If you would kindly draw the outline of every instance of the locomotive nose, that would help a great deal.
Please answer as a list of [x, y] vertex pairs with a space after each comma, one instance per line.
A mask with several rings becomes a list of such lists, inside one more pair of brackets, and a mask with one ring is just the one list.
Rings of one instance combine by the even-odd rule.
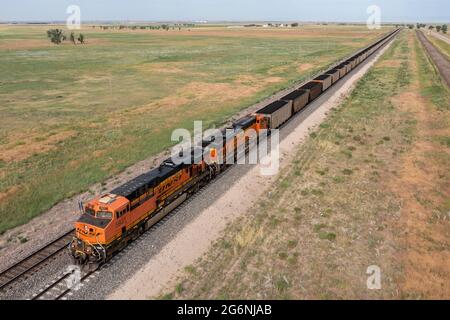
[[85, 263], [87, 259], [87, 254], [79, 249], [78, 251], [76, 247], [72, 247], [72, 256], [76, 263], [81, 265]]
[[78, 264], [83, 264], [87, 261], [89, 253], [91, 252], [91, 248], [90, 246], [86, 246], [82, 241], [78, 239], [74, 239], [71, 244], [70, 246], [71, 248], [71, 252], [73, 257], [77, 263]]

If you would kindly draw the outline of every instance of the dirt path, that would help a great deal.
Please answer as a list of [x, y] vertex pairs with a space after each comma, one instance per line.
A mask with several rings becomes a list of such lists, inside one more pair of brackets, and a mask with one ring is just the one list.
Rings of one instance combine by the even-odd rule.
[[417, 30], [417, 34], [422, 44], [425, 48], [431, 58], [441, 74], [442, 77], [450, 89], [450, 61], [431, 43], [425, 36], [422, 32], [418, 31]]
[[[260, 196], [268, 192], [276, 177], [261, 177], [259, 166], [255, 166], [230, 189], [224, 194], [211, 206], [205, 210], [181, 232], [151, 260], [131, 278], [118, 290], [109, 296], [109, 299], [138, 299], [155, 298], [166, 288], [174, 286], [176, 280], [183, 270], [193, 263], [207, 251], [213, 241], [218, 238], [229, 222], [234, 220], [251, 208]], [[292, 131], [280, 144], [280, 167], [281, 171], [291, 162], [294, 155], [292, 151], [303, 142], [312, 128], [320, 124], [326, 117], [328, 111], [339, 105], [342, 101], [353, 89], [355, 84], [369, 69], [384, 52], [389, 47], [385, 47], [376, 58], [365, 65], [348, 79], [344, 85], [340, 88], [324, 103], [310, 114], [308, 118], [295, 127]]]

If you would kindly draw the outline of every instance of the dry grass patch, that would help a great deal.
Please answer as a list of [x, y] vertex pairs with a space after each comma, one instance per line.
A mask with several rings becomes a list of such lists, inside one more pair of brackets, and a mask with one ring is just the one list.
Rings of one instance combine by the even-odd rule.
[[[401, 215], [397, 225], [402, 232], [402, 239], [404, 246], [401, 252], [402, 263], [404, 267], [404, 274], [401, 280], [401, 291], [404, 297], [415, 298], [449, 299], [450, 293], [449, 279], [450, 251], [449, 229], [450, 211], [450, 175], [448, 169], [450, 165], [450, 148], [440, 143], [441, 138], [450, 138], [450, 125], [442, 127], [442, 123], [448, 123], [450, 119], [448, 112], [438, 112], [430, 102], [420, 94], [421, 86], [430, 85], [430, 77], [426, 82], [416, 76], [409, 89], [392, 99], [393, 103], [399, 110], [413, 114], [417, 122], [415, 138], [412, 142], [411, 151], [403, 157], [396, 176], [391, 176], [388, 182], [389, 189], [398, 194], [402, 204]], [[424, 67], [424, 56], [422, 51], [413, 51], [411, 63], [415, 75], [420, 73], [418, 62]], [[410, 38], [410, 46], [417, 49], [418, 43]]]
[[159, 73], [166, 74], [164, 73], [172, 74], [176, 74], [186, 72], [184, 68], [188, 65], [185, 63], [146, 63], [136, 67], [136, 71], [137, 70], [144, 73]]
[[4, 149], [0, 155], [0, 160], [7, 162], [22, 161], [36, 154], [44, 153], [55, 149], [57, 145], [65, 140], [77, 135], [77, 131], [67, 131], [44, 135], [40, 134], [34, 134], [10, 137], [7, 140], [12, 141], [1, 147]]
[[386, 59], [380, 63], [380, 66], [384, 67], [399, 68], [401, 65], [402, 61], [393, 59]]
[[314, 68], [314, 65], [310, 63], [302, 63], [304, 64], [300, 64], [297, 68], [299, 72], [303, 72], [308, 71]]
[[52, 45], [49, 40], [28, 39], [26, 40], [19, 39], [15, 40], [4, 40], [0, 41], [0, 50], [26, 50], [51, 47]]
[[19, 187], [18, 186], [14, 186], [4, 192], [0, 192], [0, 201], [2, 201], [11, 196], [15, 194], [19, 191]]

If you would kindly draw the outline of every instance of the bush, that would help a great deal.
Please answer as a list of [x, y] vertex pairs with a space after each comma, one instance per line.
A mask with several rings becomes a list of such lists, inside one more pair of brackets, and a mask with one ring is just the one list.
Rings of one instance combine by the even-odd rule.
[[62, 41], [66, 40], [66, 36], [64, 35], [64, 31], [61, 29], [51, 29], [47, 31], [47, 35], [51, 42], [55, 44], [59, 44], [63, 42]]
[[73, 31], [70, 35], [70, 41], [74, 44], [76, 44], [75, 35]]
[[82, 44], [84, 44], [85, 40], [85, 36], [82, 34], [80, 34], [78, 38], [78, 41]]
[[[47, 35], [51, 42], [56, 44], [60, 44], [64, 41], [67, 40], [67, 38], [64, 33], [64, 30], [60, 29], [51, 29], [47, 31]], [[85, 41], [85, 37], [83, 34], [79, 34], [78, 38], [77, 39], [75, 35], [72, 31], [68, 39], [75, 45], [77, 41], [84, 45]]]

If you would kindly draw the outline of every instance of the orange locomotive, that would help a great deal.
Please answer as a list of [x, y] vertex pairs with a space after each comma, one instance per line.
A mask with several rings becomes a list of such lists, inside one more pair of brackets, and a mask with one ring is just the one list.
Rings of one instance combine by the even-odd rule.
[[[94, 263], [98, 264], [106, 261], [141, 234], [147, 230], [199, 189], [205, 185], [228, 165], [222, 162], [214, 162], [214, 158], [219, 154], [226, 158], [232, 150], [235, 158], [240, 143], [247, 140], [237, 138], [249, 130], [259, 130], [254, 116], [247, 116], [235, 123], [231, 129], [233, 133], [224, 138], [223, 142], [215, 144], [211, 141], [204, 140], [201, 148], [193, 148], [189, 160], [181, 164], [176, 164], [170, 159], [163, 162], [158, 168], [143, 174], [106, 194], [92, 200], [84, 206], [83, 213], [75, 225], [76, 235], [70, 245], [71, 254], [78, 264]], [[209, 155], [209, 161], [205, 161], [205, 155]]]
[[211, 168], [203, 161], [191, 161], [195, 164], [175, 164], [170, 160], [165, 160], [160, 167], [142, 175], [128, 182], [107, 194], [101, 196], [89, 202], [85, 205], [83, 213], [75, 225], [76, 237], [70, 245], [72, 256], [81, 264], [88, 262], [103, 262], [109, 259], [113, 254], [121, 249], [129, 242], [133, 240], [161, 219], [170, 211], [186, 199], [189, 193], [193, 193], [201, 185], [207, 183], [211, 175]]

